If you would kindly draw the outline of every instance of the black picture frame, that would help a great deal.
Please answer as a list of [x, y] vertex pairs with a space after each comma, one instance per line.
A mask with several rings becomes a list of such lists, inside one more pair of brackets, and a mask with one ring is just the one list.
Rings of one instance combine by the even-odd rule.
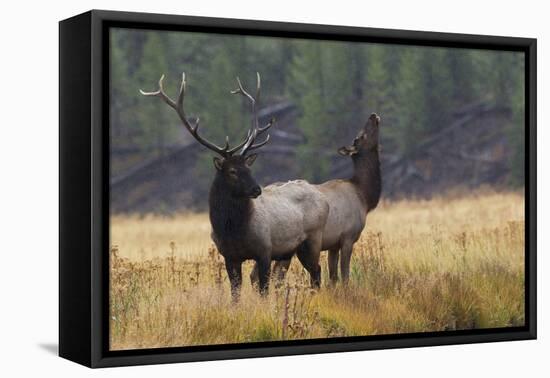
[[[319, 353], [516, 340], [536, 339], [536, 301], [536, 39], [396, 30], [183, 16], [94, 10], [59, 22], [59, 156], [60, 188], [59, 263], [59, 356], [90, 367], [100, 367]], [[387, 43], [396, 44], [518, 51], [525, 54], [526, 143], [525, 176], [526, 225], [525, 276], [526, 324], [522, 327], [339, 338], [272, 342], [116, 351], [109, 351], [108, 343], [109, 161], [109, 88], [108, 31], [109, 27], [128, 27], [141, 29], [195, 31], [219, 33]]]

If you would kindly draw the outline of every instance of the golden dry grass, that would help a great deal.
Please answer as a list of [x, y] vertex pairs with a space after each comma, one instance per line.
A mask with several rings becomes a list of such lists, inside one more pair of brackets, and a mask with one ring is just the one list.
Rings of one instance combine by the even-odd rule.
[[111, 223], [110, 345], [113, 350], [294, 339], [517, 326], [524, 324], [524, 199], [521, 193], [482, 192], [465, 196], [443, 197], [425, 201], [409, 200], [382, 203], [367, 219], [367, 227], [354, 249], [349, 287], [328, 287], [326, 253], [322, 256], [323, 286], [317, 293], [309, 288], [309, 277], [297, 260], [293, 261], [284, 284], [277, 288], [273, 284], [267, 298], [261, 298], [247, 279], [253, 263], [245, 263], [242, 295], [239, 304], [231, 304], [228, 282], [222, 260], [210, 242], [208, 217], [204, 214], [182, 214], [171, 217], [151, 216], [113, 216]]

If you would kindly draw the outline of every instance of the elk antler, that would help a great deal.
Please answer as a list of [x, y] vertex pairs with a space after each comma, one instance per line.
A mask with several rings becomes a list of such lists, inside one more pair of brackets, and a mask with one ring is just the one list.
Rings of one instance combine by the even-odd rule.
[[257, 105], [259, 102], [261, 87], [261, 81], [260, 74], [257, 72], [257, 80], [256, 97], [254, 97], [247, 92], [243, 87], [239, 77], [235, 78], [237, 79], [238, 88], [230, 92], [233, 94], [241, 94], [250, 101], [253, 116], [251, 128], [248, 133], [247, 139], [240, 152], [240, 155], [244, 155], [248, 152], [263, 146], [268, 142], [270, 138], [269, 133], [266, 137], [264, 141], [254, 144], [256, 138], [270, 128], [274, 123], [273, 117], [265, 127], [259, 127], [258, 112]]
[[224, 147], [220, 147], [204, 138], [198, 134], [199, 123], [199, 119], [196, 120], [193, 126], [187, 118], [183, 106], [183, 101], [185, 96], [186, 82], [185, 73], [182, 73], [182, 79], [178, 95], [177, 101], [172, 100], [164, 91], [163, 85], [164, 75], [162, 75], [158, 83], [159, 89], [153, 92], [146, 92], [140, 89], [140, 93], [145, 96], [155, 96], [159, 97], [172, 108], [174, 109], [185, 127], [199, 143], [224, 157], [229, 157], [238, 150], [246, 146], [252, 136], [252, 132], [248, 131], [247, 136], [239, 145], [229, 150], [229, 139], [226, 135], [226, 139]]

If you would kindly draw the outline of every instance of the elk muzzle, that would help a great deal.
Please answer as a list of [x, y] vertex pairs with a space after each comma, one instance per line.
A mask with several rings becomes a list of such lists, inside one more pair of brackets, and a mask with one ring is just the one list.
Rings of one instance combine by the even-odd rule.
[[251, 198], [256, 198], [260, 196], [262, 192], [261, 188], [260, 186], [256, 186], [254, 187], [253, 187], [249, 194]]

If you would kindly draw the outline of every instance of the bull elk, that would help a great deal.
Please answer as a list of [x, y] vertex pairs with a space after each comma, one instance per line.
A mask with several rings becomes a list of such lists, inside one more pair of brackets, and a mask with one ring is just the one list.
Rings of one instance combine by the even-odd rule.
[[[330, 279], [334, 284], [338, 279], [338, 263], [340, 259], [340, 269], [343, 282], [347, 283], [349, 279], [350, 264], [353, 246], [360, 236], [365, 226], [367, 214], [377, 207], [381, 193], [381, 176], [379, 154], [379, 129], [380, 117], [373, 113], [350, 146], [341, 147], [338, 151], [341, 155], [351, 157], [354, 168], [353, 176], [349, 179], [345, 180], [340, 179], [328, 181], [316, 186], [326, 197], [330, 207], [329, 215], [323, 231], [322, 251], [328, 250], [328, 262]], [[283, 279], [291, 261], [289, 259], [276, 262], [273, 269], [279, 279]], [[251, 274], [252, 283], [257, 281], [257, 269], [255, 268]]]
[[289, 260], [295, 253], [310, 275], [313, 286], [320, 286], [320, 274], [319, 257], [322, 240], [322, 232], [328, 217], [329, 207], [324, 195], [313, 185], [301, 180], [293, 181], [283, 184], [276, 184], [261, 188], [252, 176], [250, 168], [258, 155], [250, 152], [265, 145], [269, 140], [269, 133], [262, 142], [256, 142], [257, 138], [266, 132], [273, 125], [273, 119], [265, 127], [260, 127], [257, 112], [261, 86], [260, 75], [257, 73], [257, 88], [255, 98], [248, 93], [237, 78], [238, 88], [230, 93], [241, 95], [250, 102], [253, 116], [252, 125], [243, 141], [230, 149], [228, 136], [222, 148], [199, 135], [199, 119], [192, 124], [185, 114], [183, 105], [186, 89], [185, 73], [183, 74], [178, 96], [175, 102], [163, 90], [163, 75], [159, 81], [159, 90], [152, 92], [140, 92], [146, 96], [157, 96], [174, 109], [186, 130], [201, 144], [217, 154], [213, 159], [216, 172], [209, 194], [209, 216], [212, 229], [211, 236], [219, 252], [224, 258], [234, 300], [238, 300], [242, 281], [241, 267], [244, 260], [255, 260], [259, 277], [259, 291], [264, 296], [268, 290], [271, 261]]

